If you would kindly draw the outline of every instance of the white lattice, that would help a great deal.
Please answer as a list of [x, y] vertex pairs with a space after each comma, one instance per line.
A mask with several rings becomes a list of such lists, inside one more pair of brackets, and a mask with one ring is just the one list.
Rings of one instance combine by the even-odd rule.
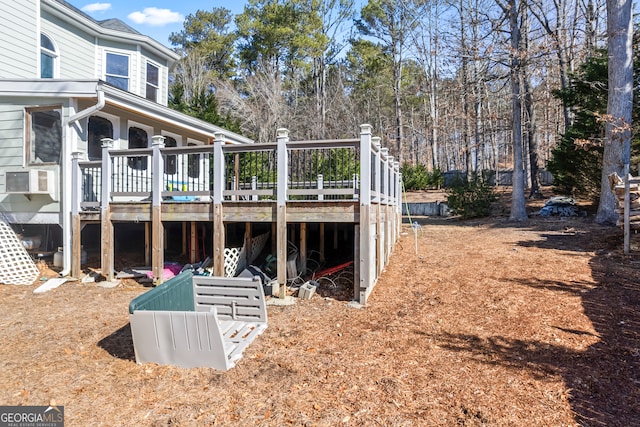
[[234, 277], [237, 270], [241, 252], [241, 248], [225, 248], [224, 253], [224, 263], [225, 277]]
[[[225, 277], [234, 277], [247, 268], [247, 257], [244, 245], [242, 248], [225, 248], [224, 253], [224, 263]], [[250, 244], [251, 248], [250, 256], [248, 258], [248, 263], [251, 264], [258, 256], [263, 249], [269, 237], [269, 233], [265, 233], [252, 239]]]
[[252, 239], [251, 244], [251, 250], [248, 258], [248, 262], [251, 263], [257, 258], [264, 248], [269, 236], [269, 232], [263, 234]]
[[11, 228], [4, 222], [0, 220], [0, 283], [6, 284], [23, 285], [31, 285], [38, 279], [39, 271], [20, 240]]

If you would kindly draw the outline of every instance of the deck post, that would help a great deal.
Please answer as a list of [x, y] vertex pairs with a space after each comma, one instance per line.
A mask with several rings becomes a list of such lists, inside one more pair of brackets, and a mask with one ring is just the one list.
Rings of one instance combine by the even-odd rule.
[[371, 165], [372, 155], [372, 129], [371, 125], [361, 124], [360, 143], [360, 195], [359, 236], [359, 295], [355, 294], [354, 297], [359, 298], [360, 304], [365, 304], [372, 287], [372, 263], [371, 230], [371, 189], [372, 169]]
[[398, 161], [394, 161], [395, 182], [397, 199], [396, 206], [396, 211], [397, 223], [396, 236], [400, 236], [402, 225], [402, 203], [403, 197], [402, 174], [400, 171], [400, 166]]
[[375, 169], [373, 174], [376, 204], [375, 209], [376, 218], [375, 219], [375, 228], [376, 232], [375, 237], [375, 268], [374, 281], [379, 275], [383, 268], [383, 244], [384, 238], [383, 233], [384, 231], [382, 221], [382, 205], [384, 198], [382, 182], [384, 155], [382, 151], [380, 137], [372, 137], [372, 143], [375, 148]]
[[387, 207], [389, 236], [387, 240], [387, 264], [394, 245], [397, 239], [396, 228], [396, 208], [397, 199], [395, 181], [394, 160], [394, 156], [388, 156], [388, 172], [386, 176], [387, 178], [387, 186], [389, 197], [389, 202]]
[[215, 276], [224, 276], [224, 265], [225, 233], [223, 215], [223, 193], [225, 178], [224, 156], [223, 147], [225, 136], [223, 133], [216, 133], [215, 136], [213, 150], [214, 157], [213, 176], [213, 235], [213, 267]]
[[383, 238], [381, 244], [381, 267], [378, 274], [381, 274], [388, 261], [388, 251], [387, 247], [391, 237], [389, 222], [390, 220], [389, 209], [388, 209], [391, 199], [389, 192], [389, 178], [390, 168], [388, 148], [381, 148], [381, 153], [383, 166], [381, 187], [383, 196], [383, 202], [382, 210], [384, 222], [381, 224], [383, 232], [382, 233]]
[[319, 228], [319, 242], [320, 262], [323, 263], [325, 262], [325, 223], [323, 222], [324, 223], [320, 223]]
[[163, 282], [164, 256], [164, 230], [162, 220], [161, 212], [164, 171], [164, 163], [161, 150], [165, 145], [165, 137], [161, 135], [154, 135], [152, 138], [152, 233], [152, 270], [154, 283], [159, 284]]
[[287, 229], [286, 206], [288, 181], [288, 158], [287, 143], [289, 142], [288, 129], [280, 127], [277, 131], [277, 234], [277, 279], [280, 286], [279, 298], [283, 299], [286, 297], [287, 247]]
[[299, 274], [300, 272], [303, 276], [307, 268], [307, 222], [300, 222], [299, 250], [299, 254], [300, 258], [299, 261], [300, 269]]
[[81, 272], [81, 234], [80, 208], [82, 189], [81, 171], [79, 164], [82, 154], [81, 152], [75, 151], [72, 154], [72, 182], [74, 186], [73, 190], [71, 191], [72, 203], [71, 209], [72, 239], [71, 276], [79, 279]]
[[101, 216], [101, 270], [107, 281], [112, 281], [114, 277], [114, 255], [113, 226], [110, 215], [111, 182], [112, 168], [111, 158], [108, 151], [113, 147], [113, 139], [109, 138], [102, 138], [102, 165], [101, 188], [102, 189], [100, 202]]

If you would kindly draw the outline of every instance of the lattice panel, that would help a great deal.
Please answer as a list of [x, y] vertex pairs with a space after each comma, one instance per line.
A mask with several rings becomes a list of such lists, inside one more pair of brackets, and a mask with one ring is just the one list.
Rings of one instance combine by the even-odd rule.
[[[240, 248], [225, 248], [224, 253], [225, 265], [224, 263], [225, 277], [234, 277], [247, 268], [247, 259], [245, 247]], [[269, 237], [269, 232], [252, 239], [250, 244], [251, 248], [249, 259], [249, 265], [256, 259], [263, 249]]]
[[39, 271], [20, 240], [11, 228], [4, 222], [0, 220], [0, 283], [6, 284], [23, 285], [32, 285], [39, 277]]
[[252, 239], [251, 244], [251, 250], [248, 258], [250, 264], [257, 258], [264, 248], [269, 236], [269, 232], [263, 234]]
[[237, 270], [241, 252], [241, 248], [225, 248], [224, 253], [224, 263], [225, 277], [234, 277]]

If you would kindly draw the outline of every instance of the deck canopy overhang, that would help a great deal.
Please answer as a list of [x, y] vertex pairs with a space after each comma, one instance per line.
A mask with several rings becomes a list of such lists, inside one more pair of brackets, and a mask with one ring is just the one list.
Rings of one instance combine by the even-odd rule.
[[[124, 115], [134, 117], [138, 120], [156, 124], [160, 127], [177, 132], [197, 136], [197, 140], [212, 141], [218, 133], [225, 134], [225, 143], [238, 144], [253, 143], [251, 139], [172, 109], [115, 87], [101, 80], [96, 79], [86, 80], [73, 80], [53, 79], [49, 80], [35, 79], [31, 80], [17, 79], [0, 79], [0, 97], [45, 98], [71, 99], [76, 100], [80, 111], [70, 117], [71, 121], [76, 121], [86, 116], [82, 114], [84, 110], [89, 115], [94, 112], [103, 111], [117, 116]], [[68, 119], [66, 124], [73, 125]]]

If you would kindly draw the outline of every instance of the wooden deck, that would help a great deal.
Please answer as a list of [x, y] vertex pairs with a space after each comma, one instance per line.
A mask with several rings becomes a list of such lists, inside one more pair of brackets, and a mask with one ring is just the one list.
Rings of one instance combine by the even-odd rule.
[[[87, 223], [99, 223], [101, 228], [101, 266], [103, 274], [111, 279], [113, 275], [113, 223], [144, 223], [147, 231], [154, 282], [161, 283], [164, 260], [163, 223], [168, 222], [205, 222], [213, 224], [212, 243], [215, 276], [224, 274], [225, 227], [231, 223], [271, 223], [277, 249], [277, 279], [280, 284], [286, 284], [287, 224], [301, 224], [301, 237], [306, 223], [354, 223], [354, 261], [355, 270], [354, 297], [365, 303], [397, 240], [401, 222], [401, 177], [398, 164], [371, 134], [371, 127], [363, 124], [359, 139], [316, 141], [289, 141], [287, 129], [279, 129], [276, 143], [241, 145], [227, 145], [223, 134], [217, 135], [212, 145], [165, 148], [162, 137], [154, 137], [151, 149], [113, 150], [111, 140], [104, 140], [102, 160], [82, 162], [80, 153], [76, 153], [73, 160], [72, 261], [72, 275], [80, 275], [81, 229]], [[286, 286], [280, 286], [282, 298]]]

